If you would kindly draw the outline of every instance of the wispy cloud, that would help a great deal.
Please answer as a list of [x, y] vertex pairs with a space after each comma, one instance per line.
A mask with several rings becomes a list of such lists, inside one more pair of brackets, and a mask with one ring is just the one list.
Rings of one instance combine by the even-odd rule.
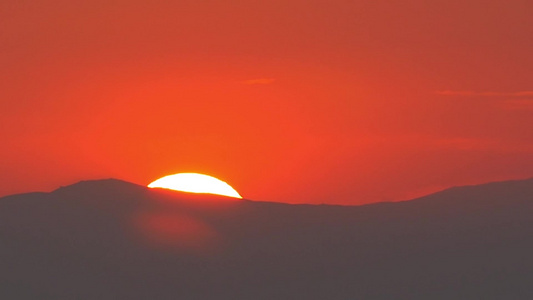
[[444, 96], [466, 98], [483, 98], [492, 99], [497, 102], [491, 102], [495, 105], [506, 110], [510, 110], [533, 111], [533, 91], [502, 92], [498, 92], [488, 91], [484, 92], [468, 91], [460, 91], [447, 90], [443, 91], [438, 91], [434, 93]]
[[529, 97], [533, 97], [533, 91], [529, 91], [507, 92], [499, 92], [487, 91], [483, 92], [475, 91], [461, 91], [445, 90], [443, 91], [437, 91], [436, 94], [441, 95], [448, 96], [452, 96], [475, 97]]
[[533, 143], [526, 141], [507, 141], [496, 139], [472, 138], [462, 138], [438, 138], [430, 139], [430, 145], [443, 149], [453, 149], [465, 151], [488, 151], [511, 154], [526, 153], [533, 153]]
[[276, 80], [273, 78], [258, 78], [256, 79], [252, 79], [241, 81], [241, 83], [248, 85], [264, 85], [273, 83]]
[[515, 154], [526, 153], [533, 154], [533, 142], [527, 141], [506, 140], [500, 139], [468, 137], [439, 137], [424, 135], [415, 135], [374, 136], [357, 139], [355, 144], [358, 148], [362, 145], [372, 145], [384, 148], [417, 150], [442, 151], [486, 151], [510, 154]]

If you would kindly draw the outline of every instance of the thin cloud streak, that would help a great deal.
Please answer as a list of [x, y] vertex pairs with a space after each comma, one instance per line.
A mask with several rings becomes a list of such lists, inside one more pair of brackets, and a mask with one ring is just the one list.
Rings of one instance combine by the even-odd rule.
[[[399, 135], [397, 136], [376, 136], [358, 139], [354, 144], [352, 139], [351, 145], [355, 146], [359, 148], [363, 145], [368, 145], [371, 149], [377, 147], [383, 148], [408, 149], [411, 151], [419, 151], [423, 150], [434, 151], [448, 150], [465, 151], [486, 151], [510, 154], [527, 153], [533, 154], [533, 143], [526, 141], [519, 141], [485, 138], [463, 137], [437, 137], [422, 135]], [[351, 148], [347, 144], [344, 148]]]
[[241, 83], [248, 85], [264, 85], [273, 83], [276, 80], [273, 78], [259, 78], [257, 79], [253, 79], [241, 81]]
[[436, 94], [440, 95], [449, 96], [453, 96], [476, 97], [533, 97], [533, 91], [529, 91], [507, 92], [494, 92], [490, 91], [486, 92], [466, 91], [456, 91], [447, 90], [443, 91], [437, 91]]

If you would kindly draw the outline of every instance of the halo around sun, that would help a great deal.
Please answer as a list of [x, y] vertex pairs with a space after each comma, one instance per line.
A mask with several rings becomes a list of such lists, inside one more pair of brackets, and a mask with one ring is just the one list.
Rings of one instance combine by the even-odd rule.
[[158, 179], [149, 184], [148, 187], [153, 188], [162, 188], [185, 192], [198, 193], [203, 193], [219, 195], [242, 199], [242, 196], [233, 188], [230, 185], [223, 181], [211, 176], [197, 173], [177, 173], [179, 174], [169, 175]]

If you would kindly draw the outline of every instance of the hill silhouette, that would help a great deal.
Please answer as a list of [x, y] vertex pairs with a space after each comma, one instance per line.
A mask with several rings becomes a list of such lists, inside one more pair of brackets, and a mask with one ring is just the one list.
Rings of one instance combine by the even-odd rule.
[[81, 182], [46, 193], [27, 193], [0, 198], [0, 299], [530, 299], [533, 295], [533, 179], [501, 182], [453, 188], [411, 201], [354, 206], [316, 205], [296, 205], [253, 201], [148, 188], [114, 179]]

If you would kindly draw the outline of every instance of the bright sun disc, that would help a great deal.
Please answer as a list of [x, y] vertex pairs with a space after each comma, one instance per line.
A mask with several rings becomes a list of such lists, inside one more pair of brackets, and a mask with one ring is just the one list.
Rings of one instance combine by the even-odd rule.
[[162, 188], [186, 192], [197, 193], [207, 193], [242, 199], [238, 192], [225, 182], [211, 176], [195, 173], [180, 173], [177, 174], [166, 176], [156, 180], [149, 184], [148, 187], [153, 188]]

